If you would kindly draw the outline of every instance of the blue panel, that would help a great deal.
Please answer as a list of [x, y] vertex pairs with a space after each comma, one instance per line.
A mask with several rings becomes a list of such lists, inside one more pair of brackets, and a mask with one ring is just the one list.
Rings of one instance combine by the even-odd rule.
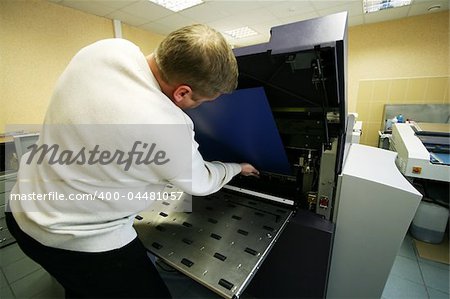
[[186, 111], [194, 122], [196, 135], [195, 139], [200, 145], [199, 150], [205, 160], [210, 161], [216, 160], [226, 162], [248, 162], [255, 166], [258, 170], [283, 174], [291, 174], [290, 166], [263, 87], [258, 88], [240, 89], [231, 94], [224, 95], [212, 102], [207, 102], [195, 109]]
[[450, 165], [450, 154], [446, 153], [438, 153], [430, 152], [430, 159], [431, 163], [438, 164]]

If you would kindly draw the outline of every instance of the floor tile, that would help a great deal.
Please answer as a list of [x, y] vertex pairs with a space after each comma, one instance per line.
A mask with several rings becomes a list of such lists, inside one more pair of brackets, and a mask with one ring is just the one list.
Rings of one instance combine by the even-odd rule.
[[7, 286], [8, 284], [8, 283], [5, 276], [4, 275], [2, 270], [0, 268], [0, 287]]
[[434, 289], [447, 293], [449, 293], [449, 270], [444, 270], [440, 268], [432, 266], [431, 265], [422, 263], [420, 266], [424, 279], [425, 285]]
[[449, 294], [447, 293], [442, 292], [438, 290], [436, 290], [432, 288], [427, 288], [427, 289], [429, 296], [430, 299], [449, 299]]
[[401, 247], [398, 254], [400, 256], [406, 257], [414, 259], [416, 258], [416, 255], [413, 242], [412, 237], [407, 234], [404, 239], [402, 243]]
[[26, 256], [22, 251], [16, 243], [13, 244], [9, 245], [0, 249], [0, 267], [4, 267], [16, 261], [21, 259]]
[[420, 258], [419, 256], [418, 260], [420, 265], [423, 264], [427, 264], [434, 267], [439, 268], [443, 270], [445, 270], [450, 271], [450, 265], [448, 264], [438, 262], [426, 259]]
[[5, 299], [11, 299], [15, 298], [9, 286], [7, 285], [0, 287], [0, 298]]
[[419, 284], [392, 274], [389, 277], [382, 295], [382, 298], [389, 299], [402, 299], [419, 298], [421, 299], [428, 298], [428, 296], [424, 285]]
[[394, 264], [391, 271], [391, 275], [393, 274], [416, 283], [423, 284], [422, 276], [421, 275], [419, 265], [416, 259], [407, 258], [402, 256], [397, 256], [394, 262]]
[[53, 279], [44, 269], [40, 269], [27, 276], [15, 282], [10, 285], [14, 295], [18, 298], [30, 298], [38, 294], [44, 292], [48, 288], [53, 285]]
[[34, 296], [31, 297], [34, 299], [64, 299], [65, 297], [65, 292], [63, 287], [55, 280], [53, 280], [53, 284], [47, 288], [42, 292]]
[[4, 275], [5, 275], [7, 280], [10, 284], [32, 273], [41, 268], [41, 266], [29, 258], [25, 257], [21, 259], [10, 264], [3, 268]]

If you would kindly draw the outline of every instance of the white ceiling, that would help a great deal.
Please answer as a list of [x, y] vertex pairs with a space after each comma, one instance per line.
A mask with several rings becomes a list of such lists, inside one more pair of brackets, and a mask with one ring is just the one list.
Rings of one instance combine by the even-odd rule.
[[[273, 1], [263, 0], [243, 1], [233, 0], [229, 1], [219, 0], [204, 0], [204, 3], [176, 13], [155, 4], [147, 0], [48, 0], [51, 2], [70, 7], [92, 14], [112, 19], [117, 19], [130, 25], [164, 35], [180, 27], [194, 23], [202, 23], [207, 24], [221, 32], [244, 26], [248, 26], [258, 32], [258, 35], [243, 39], [235, 39], [224, 34], [229, 43], [237, 47], [269, 41], [269, 29], [274, 26], [344, 11], [349, 11], [349, 26], [380, 22], [441, 11], [449, 9], [449, 0], [413, 0], [412, 5], [368, 14], [363, 13], [362, 0], [336, 0], [332, 1], [320, 0]], [[427, 8], [438, 3], [441, 9], [429, 12]]]

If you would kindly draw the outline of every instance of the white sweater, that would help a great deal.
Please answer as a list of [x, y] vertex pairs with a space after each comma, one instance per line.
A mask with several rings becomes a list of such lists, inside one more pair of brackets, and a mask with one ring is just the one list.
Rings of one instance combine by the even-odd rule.
[[[171, 183], [188, 194], [203, 195], [214, 193], [241, 171], [240, 165], [235, 163], [205, 162], [198, 150], [198, 145], [195, 141], [192, 120], [168, 98], [162, 92], [148, 65], [145, 57], [136, 45], [123, 39], [108, 39], [97, 42], [82, 49], [73, 58], [57, 82], [44, 122], [38, 144], [59, 145], [58, 155], [64, 150], [71, 150], [75, 155], [84, 146], [85, 159], [78, 157], [78, 163], [64, 163], [63, 155], [59, 156], [63, 166], [57, 163], [50, 165], [51, 155], [47, 154], [39, 164], [37, 154], [26, 165], [31, 153], [23, 156], [18, 174], [18, 181], [11, 193], [29, 197], [25, 200], [11, 200], [8, 205], [22, 230], [44, 245], [69, 250], [89, 252], [99, 252], [119, 248], [127, 244], [137, 236], [132, 226], [135, 215], [150, 206], [152, 201], [129, 200], [135, 194], [147, 192], [161, 192], [166, 184]], [[127, 154], [135, 141], [155, 145], [154, 153], [164, 150], [165, 156], [155, 160], [164, 163], [130, 164], [128, 169], [115, 161], [110, 163], [87, 163], [89, 151], [99, 146], [98, 150], [121, 150]], [[49, 196], [52, 192], [58, 196], [81, 195], [85, 194], [122, 195], [121, 200], [36, 200], [37, 194]], [[29, 200], [32, 193], [36, 194], [33, 200]]]

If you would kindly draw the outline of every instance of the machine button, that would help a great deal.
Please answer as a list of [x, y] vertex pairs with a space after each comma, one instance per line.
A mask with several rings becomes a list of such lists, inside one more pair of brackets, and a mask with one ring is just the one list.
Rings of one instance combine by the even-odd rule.
[[212, 233], [210, 236], [215, 239], [218, 240], [220, 240], [222, 237], [219, 235]]
[[227, 257], [221, 254], [216, 252], [214, 255], [214, 257], [222, 261], [226, 261], [225, 260]]
[[255, 256], [257, 255], [257, 251], [253, 249], [247, 247], [244, 251], [250, 254]]
[[181, 262], [183, 264], [187, 266], [187, 267], [191, 267], [194, 263], [191, 261], [185, 258], [183, 258]]
[[231, 283], [223, 279], [220, 279], [219, 281], [219, 285], [220, 285], [225, 288], [229, 290], [231, 290], [234, 285]]
[[240, 229], [239, 228], [237, 232], [240, 234], [247, 236], [249, 233], [250, 232]]
[[153, 247], [159, 250], [160, 249], [163, 247], [162, 245], [156, 242], [154, 242], [152, 243], [152, 247]]
[[321, 196], [323, 197], [320, 197], [319, 203], [319, 207], [322, 208], [327, 209], [329, 206], [329, 198], [325, 196]]
[[420, 167], [412, 167], [412, 173], [415, 174], [421, 174], [422, 168]]

